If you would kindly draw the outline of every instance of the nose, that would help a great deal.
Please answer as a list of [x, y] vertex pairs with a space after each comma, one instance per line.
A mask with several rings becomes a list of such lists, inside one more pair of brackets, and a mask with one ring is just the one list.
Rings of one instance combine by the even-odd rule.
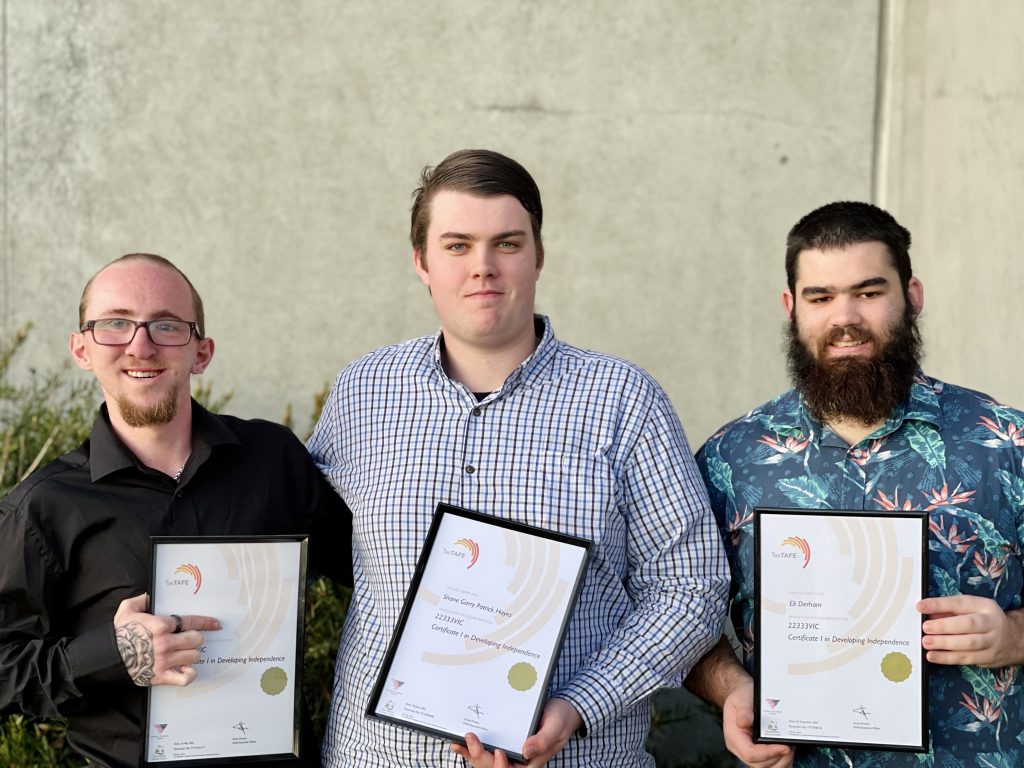
[[157, 345], [154, 344], [150, 336], [148, 327], [138, 325], [133, 338], [126, 348], [126, 352], [136, 357], [143, 358], [151, 356], [155, 353]]
[[475, 250], [472, 265], [473, 276], [479, 278], [485, 278], [494, 277], [497, 273], [497, 259], [498, 255], [496, 249], [488, 245], [485, 245]]
[[862, 317], [855, 297], [844, 295], [839, 295], [834, 298], [831, 305], [833, 311], [830, 319], [833, 326], [840, 327], [844, 327], [856, 325], [860, 325], [862, 321]]

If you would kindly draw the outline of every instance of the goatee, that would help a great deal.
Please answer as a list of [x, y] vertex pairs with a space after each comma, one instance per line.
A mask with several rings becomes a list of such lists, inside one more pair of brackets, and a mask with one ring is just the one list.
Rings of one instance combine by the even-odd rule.
[[141, 406], [131, 401], [126, 397], [120, 397], [117, 401], [119, 411], [126, 424], [131, 427], [144, 427], [164, 425], [172, 421], [177, 411], [177, 398], [174, 392], [169, 392], [167, 396], [160, 402], [152, 406]]
[[[889, 340], [882, 346], [874, 334], [859, 325], [834, 329], [820, 340], [816, 357], [800, 338], [795, 313], [790, 321], [788, 334], [788, 367], [794, 386], [800, 391], [805, 405], [813, 416], [823, 423], [849, 420], [868, 426], [884, 422], [907, 398], [921, 359], [921, 338], [915, 315], [909, 304], [902, 317], [888, 331]], [[827, 357], [828, 344], [845, 337], [858, 341], [871, 341], [877, 353], [868, 357], [856, 356], [832, 358]]]

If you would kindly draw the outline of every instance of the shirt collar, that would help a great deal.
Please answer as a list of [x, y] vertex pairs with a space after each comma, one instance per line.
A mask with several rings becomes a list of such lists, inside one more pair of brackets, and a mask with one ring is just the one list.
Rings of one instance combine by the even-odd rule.
[[[943, 387], [942, 383], [925, 375], [919, 368], [915, 374], [908, 398], [895, 408], [884, 424], [864, 439], [879, 439], [887, 436], [898, 430], [907, 421], [918, 421], [928, 423], [942, 431], [944, 425], [939, 399]], [[777, 415], [773, 420], [774, 425], [780, 432], [809, 439], [820, 444], [823, 434], [832, 435], [831, 431], [811, 415], [805, 406], [802, 395], [798, 395], [799, 399], [799, 407], [794, 411]]]
[[[131, 468], [144, 472], [154, 471], [141, 463], [115, 433], [111, 424], [106, 403], [101, 406], [90, 436], [90, 465], [91, 479], [94, 483], [115, 472]], [[192, 458], [189, 463], [196, 467], [208, 458], [214, 446], [228, 444], [240, 445], [239, 438], [220, 421], [193, 399], [191, 403], [192, 409]]]
[[[490, 395], [481, 402], [489, 402], [505, 395], [517, 387], [531, 383], [540, 377], [555, 353], [557, 345], [549, 317], [535, 313], [534, 318], [535, 333], [539, 338], [539, 343], [532, 353], [514, 370], [508, 376], [500, 389]], [[443, 335], [439, 329], [433, 338], [432, 353], [433, 365], [436, 372], [446, 379], [450, 380], [443, 368], [442, 361]]]

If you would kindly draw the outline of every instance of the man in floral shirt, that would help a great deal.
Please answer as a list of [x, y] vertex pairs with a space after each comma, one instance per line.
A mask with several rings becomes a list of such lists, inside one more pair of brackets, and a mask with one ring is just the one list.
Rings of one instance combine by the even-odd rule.
[[[789, 232], [786, 261], [788, 288], [781, 298], [790, 321], [788, 358], [795, 387], [721, 429], [698, 451], [698, 459], [732, 566], [733, 615], [748, 669], [740, 665], [724, 637], [688, 676], [686, 687], [723, 708], [723, 729], [728, 748], [752, 766], [1018, 766], [1024, 764], [1024, 695], [1020, 666], [1024, 661], [1024, 613], [1021, 609], [1024, 510], [1024, 414], [986, 396], [924, 376], [919, 367], [920, 339], [916, 320], [923, 306], [923, 286], [912, 274], [909, 254], [910, 234], [886, 212], [866, 203], [830, 203], [808, 214]], [[928, 598], [919, 602], [930, 678], [928, 754], [830, 748], [814, 749], [752, 743], [753, 683], [748, 671], [754, 644], [753, 539], [752, 516], [754, 506], [870, 510], [926, 510], [929, 514]]]

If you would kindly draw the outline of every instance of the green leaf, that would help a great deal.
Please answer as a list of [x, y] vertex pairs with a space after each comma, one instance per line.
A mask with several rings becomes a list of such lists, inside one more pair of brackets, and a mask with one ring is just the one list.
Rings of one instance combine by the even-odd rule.
[[996, 474], [998, 477], [1003, 488], [1004, 495], [1011, 504], [1018, 509], [1024, 509], [1024, 479], [1013, 475], [1005, 470], [997, 470]]
[[735, 498], [732, 483], [732, 469], [730, 465], [719, 457], [714, 455], [708, 455], [707, 465], [709, 478], [713, 486], [720, 491], [726, 494], [731, 499]]
[[992, 412], [994, 416], [1004, 421], [1008, 421], [1014, 423], [1018, 426], [1024, 426], [1024, 414], [1011, 408], [1005, 406], [999, 403], [983, 403], [983, 406]]
[[810, 476], [799, 477], [799, 478], [782, 480], [778, 484], [779, 489], [784, 493], [789, 500], [801, 507], [808, 508], [831, 508], [827, 498], [828, 494], [827, 488], [823, 482], [816, 477]]
[[958, 582], [946, 571], [940, 567], [933, 565], [931, 568], [932, 574], [938, 586], [939, 592], [939, 596], [953, 596], [961, 594]]
[[994, 701], [998, 699], [999, 695], [995, 687], [995, 679], [993, 673], [989, 670], [981, 667], [965, 666], [960, 668], [962, 669], [962, 676], [971, 686], [975, 693], [988, 699]]
[[977, 765], [986, 768], [1015, 768], [1006, 755], [1002, 753], [979, 753], [976, 755]]
[[931, 468], [945, 470], [945, 452], [942, 440], [937, 431], [930, 425], [917, 422], [909, 422], [906, 426], [906, 431], [908, 435], [908, 441], [911, 447]]
[[1001, 552], [1003, 547], [1010, 543], [999, 532], [991, 521], [971, 509], [956, 507], [955, 514], [972, 522], [976, 533], [989, 553]]

